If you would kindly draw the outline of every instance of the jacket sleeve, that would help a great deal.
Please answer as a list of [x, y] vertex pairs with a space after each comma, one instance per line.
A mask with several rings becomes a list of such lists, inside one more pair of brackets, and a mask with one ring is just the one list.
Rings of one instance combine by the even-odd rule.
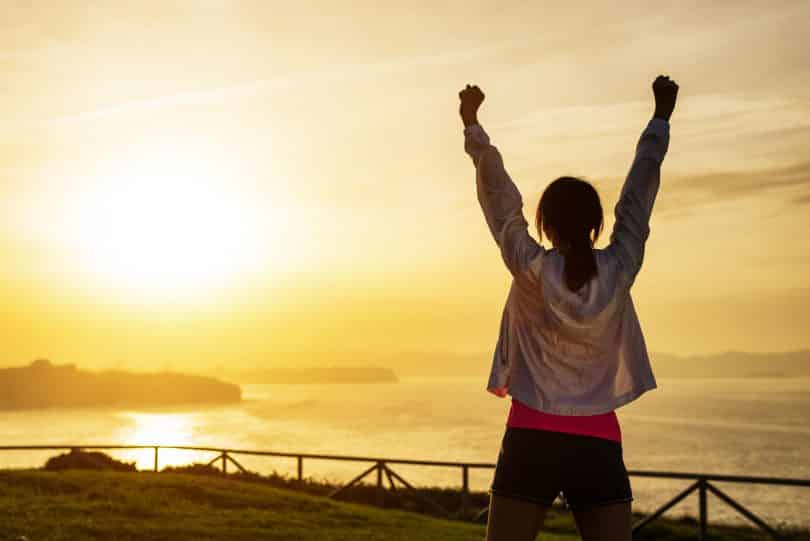
[[528, 234], [528, 225], [522, 211], [523, 204], [521, 194], [505, 169], [502, 157], [497, 148], [491, 145], [488, 135], [479, 124], [472, 124], [464, 129], [465, 140], [464, 147], [476, 167], [476, 183], [478, 200], [491, 233], [500, 249], [505, 264], [513, 275], [523, 274], [527, 271], [529, 262], [542, 253], [544, 249]]
[[622, 189], [615, 211], [615, 222], [608, 250], [614, 254], [628, 283], [632, 284], [641, 267], [644, 255], [645, 244], [650, 232], [649, 223], [655, 199], [659, 188], [661, 164], [668, 149], [669, 137], [669, 123], [664, 119], [653, 118], [643, 132], [637, 145], [635, 157]]

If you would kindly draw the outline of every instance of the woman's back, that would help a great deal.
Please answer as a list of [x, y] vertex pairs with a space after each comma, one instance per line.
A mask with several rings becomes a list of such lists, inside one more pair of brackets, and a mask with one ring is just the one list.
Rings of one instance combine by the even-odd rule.
[[629, 292], [643, 260], [645, 242], [649, 234], [649, 219], [659, 184], [660, 166], [668, 146], [669, 123], [660, 119], [653, 119], [644, 131], [636, 148], [636, 156], [615, 209], [616, 221], [608, 248], [593, 251], [597, 273], [575, 292], [570, 289], [565, 270], [566, 258], [559, 250], [543, 248], [528, 233], [520, 194], [503, 167], [502, 157], [478, 123], [465, 127], [465, 148], [475, 162], [479, 202], [513, 280], [504, 309], [487, 388], [500, 396], [507, 394], [538, 411], [566, 415], [593, 415], [611, 411], [656, 387], [641, 329]]
[[611, 411], [656, 386], [627, 282], [621, 273], [615, 257], [608, 250], [595, 250], [597, 274], [574, 293], [567, 288], [564, 272], [564, 259], [558, 251], [550, 250], [537, 259], [537, 278], [515, 277], [506, 302], [502, 327], [508, 329], [499, 338], [488, 388], [495, 389], [506, 387], [513, 397], [537, 410], [562, 415], [592, 415]]

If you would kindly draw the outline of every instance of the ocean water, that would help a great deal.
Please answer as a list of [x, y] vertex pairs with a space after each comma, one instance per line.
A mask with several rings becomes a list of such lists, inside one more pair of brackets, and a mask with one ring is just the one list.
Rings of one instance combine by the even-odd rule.
[[[162, 410], [127, 410], [105, 409], [17, 411], [0, 413], [0, 430], [4, 445], [55, 444], [178, 444], [295, 452], [456, 461], [496, 462], [510, 402], [486, 393], [483, 379], [406, 379], [393, 384], [279, 385], [243, 385], [243, 402], [235, 406]], [[623, 437], [624, 459], [628, 469], [810, 478], [810, 379], [658, 379], [659, 387], [618, 411]], [[810, 489], [717, 483], [718, 487], [770, 522], [810, 527]], [[667, 501], [691, 482], [631, 477], [635, 509], [649, 511]], [[461, 486], [460, 468], [396, 466], [392, 467], [412, 484]], [[367, 464], [304, 460], [304, 475], [323, 479], [346, 480], [361, 472]], [[57, 451], [5, 451], [0, 454], [0, 468], [40, 466]], [[295, 459], [236, 456], [245, 467], [265, 473], [274, 471], [295, 474]], [[160, 466], [211, 460], [211, 453], [170, 450], [160, 450]], [[709, 516], [711, 521], [740, 522], [746, 521], [710, 493]], [[153, 451], [114, 451], [120, 459], [135, 461], [140, 468], [153, 468]], [[471, 470], [470, 483], [474, 490], [487, 490], [493, 470]], [[674, 516], [697, 513], [696, 493], [667, 514]]]

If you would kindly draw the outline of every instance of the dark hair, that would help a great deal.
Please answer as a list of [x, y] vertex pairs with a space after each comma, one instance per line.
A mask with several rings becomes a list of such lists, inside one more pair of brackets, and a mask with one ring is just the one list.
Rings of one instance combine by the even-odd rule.
[[541, 240], [543, 236], [543, 228], [554, 232], [557, 238], [557, 247], [565, 258], [564, 273], [566, 284], [571, 291], [576, 291], [597, 274], [597, 270], [593, 247], [603, 227], [603, 213], [599, 195], [593, 186], [586, 181], [572, 177], [560, 177], [552, 182], [543, 192], [537, 208], [536, 225]]

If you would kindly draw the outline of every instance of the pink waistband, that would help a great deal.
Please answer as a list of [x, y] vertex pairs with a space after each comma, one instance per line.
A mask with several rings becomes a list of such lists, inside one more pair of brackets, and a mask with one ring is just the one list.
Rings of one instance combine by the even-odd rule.
[[621, 442], [621, 434], [617, 416], [614, 411], [591, 416], [567, 416], [550, 414], [533, 409], [513, 398], [511, 404], [507, 425], [511, 427], [537, 429], [599, 437], [614, 441]]

